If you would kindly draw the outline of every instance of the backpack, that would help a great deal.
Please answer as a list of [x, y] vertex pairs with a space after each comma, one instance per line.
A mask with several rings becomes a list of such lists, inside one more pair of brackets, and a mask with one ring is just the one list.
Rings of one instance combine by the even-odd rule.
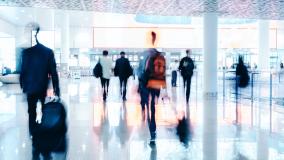
[[159, 52], [158, 52], [153, 56], [148, 58], [147, 62], [146, 63], [146, 72], [148, 76], [147, 87], [149, 88], [156, 89], [165, 88], [166, 86], [166, 61], [163, 55]]
[[181, 72], [182, 76], [187, 77], [187, 76], [191, 76], [193, 73], [194, 68], [194, 64], [192, 60], [188, 58], [184, 60], [182, 65]]
[[96, 65], [93, 70], [93, 75], [97, 78], [102, 77], [102, 73], [103, 75], [102, 71], [102, 67], [100, 63], [100, 60]]

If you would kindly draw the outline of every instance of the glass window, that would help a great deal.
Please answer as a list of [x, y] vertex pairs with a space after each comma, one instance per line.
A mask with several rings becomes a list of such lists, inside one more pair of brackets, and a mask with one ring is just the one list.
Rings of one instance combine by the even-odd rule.
[[138, 61], [138, 56], [136, 55], [134, 55], [134, 61]]

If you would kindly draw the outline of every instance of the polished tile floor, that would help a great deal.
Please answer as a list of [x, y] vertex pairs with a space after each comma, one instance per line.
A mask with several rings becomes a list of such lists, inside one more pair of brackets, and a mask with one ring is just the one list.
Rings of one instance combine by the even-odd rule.
[[[181, 80], [178, 79], [178, 87], [174, 88], [169, 87], [168, 92], [171, 97], [170, 101], [158, 100], [156, 115], [157, 131], [156, 147], [151, 148], [148, 144], [150, 137], [147, 121], [142, 118], [139, 96], [137, 92], [137, 80], [130, 79], [128, 86], [127, 101], [123, 103], [119, 94], [118, 78], [111, 78], [109, 98], [103, 104], [99, 80], [92, 77], [85, 77], [80, 79], [61, 79], [62, 98], [66, 104], [68, 115], [68, 134], [69, 146], [67, 154], [67, 160], [185, 160], [190, 159], [197, 160], [201, 159], [212, 160], [218, 159], [223, 160], [267, 160], [284, 160], [284, 116], [283, 99], [281, 99], [283, 84], [279, 83], [273, 85], [273, 102], [269, 102], [269, 85], [256, 82], [253, 91], [250, 87], [238, 90], [238, 94], [235, 92], [232, 81], [226, 80], [224, 84], [221, 77], [218, 83], [219, 95], [217, 99], [211, 98], [202, 98], [202, 87], [201, 80], [193, 76], [192, 89], [190, 103], [186, 106]], [[18, 85], [1, 85], [0, 90], [0, 160], [30, 160], [32, 156], [31, 140], [28, 135], [27, 118], [27, 105], [26, 100]], [[190, 133], [190, 142], [187, 148], [180, 142], [176, 134], [176, 129], [180, 113], [185, 113], [189, 123]], [[54, 159], [63, 159], [64, 155], [60, 154], [53, 154]], [[252, 99], [250, 93], [255, 93]]]

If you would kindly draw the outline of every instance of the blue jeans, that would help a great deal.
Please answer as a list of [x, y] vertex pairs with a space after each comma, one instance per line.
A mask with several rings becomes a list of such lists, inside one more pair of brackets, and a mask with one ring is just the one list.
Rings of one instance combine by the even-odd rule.
[[[141, 102], [142, 112], [145, 112], [145, 107], [147, 107], [147, 117], [148, 125], [152, 141], [153, 140], [156, 138], [156, 129], [155, 112], [155, 99], [159, 97], [160, 91], [160, 90], [155, 89], [151, 89], [147, 88], [145, 84], [144, 83], [140, 81], [139, 84], [139, 91], [141, 99]], [[151, 105], [149, 110], [149, 108], [149, 95], [151, 95]], [[151, 110], [151, 115], [150, 113]]]
[[159, 97], [160, 91], [161, 90], [153, 89], [149, 89], [149, 92], [151, 96], [151, 109], [150, 107], [151, 114], [149, 114], [149, 109], [147, 110], [148, 112], [147, 116], [150, 133], [151, 139], [152, 140], [156, 139], [156, 129], [155, 112], [155, 99]]
[[147, 87], [145, 87], [147, 86], [142, 83], [144, 82], [139, 81], [139, 91], [141, 100], [140, 102], [142, 109], [142, 111], [145, 111], [145, 107], [147, 107], [148, 109], [149, 103], [149, 91]]
[[172, 71], [172, 78], [171, 83], [174, 88], [176, 86], [177, 76], [177, 71]]

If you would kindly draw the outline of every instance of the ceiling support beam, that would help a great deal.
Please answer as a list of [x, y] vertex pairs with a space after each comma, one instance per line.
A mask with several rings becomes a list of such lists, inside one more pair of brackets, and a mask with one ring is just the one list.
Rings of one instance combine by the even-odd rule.
[[84, 11], [86, 11], [86, 7], [84, 1], [85, 0], [80, 0], [81, 5]]
[[139, 14], [139, 12], [143, 6], [146, 0], [141, 0], [141, 1], [137, 9], [135, 14]]
[[164, 15], [164, 13], [166, 13], [169, 8], [170, 7], [175, 3], [177, 3], [177, 0], [174, 0], [170, 2], [168, 6], [164, 8], [162, 12], [160, 12], [160, 15]]

